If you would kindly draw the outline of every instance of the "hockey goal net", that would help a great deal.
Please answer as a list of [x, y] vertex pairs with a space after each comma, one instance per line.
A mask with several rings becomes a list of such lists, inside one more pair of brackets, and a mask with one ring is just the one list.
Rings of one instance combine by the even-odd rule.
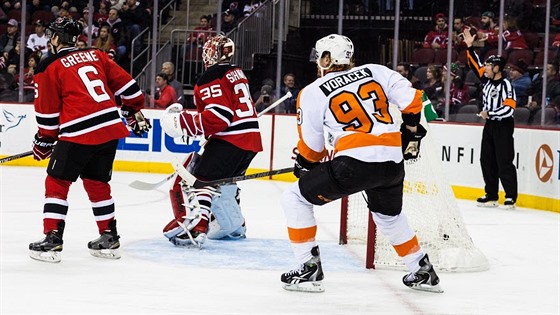
[[[404, 185], [403, 210], [406, 214], [410, 225], [414, 230], [421, 245], [438, 271], [462, 272], [467, 271], [475, 271], [488, 269], [489, 265], [485, 256], [474, 244], [467, 231], [456, 200], [450, 185], [446, 179], [441, 161], [438, 157], [438, 150], [432, 137], [429, 125], [424, 118], [422, 124], [428, 131], [427, 135], [422, 141], [419, 159], [405, 161], [405, 169], [406, 173]], [[342, 200], [340, 232], [340, 244], [366, 244], [366, 268], [406, 269], [406, 267], [389, 242], [375, 227], [365, 200], [361, 193], [357, 193]], [[393, 117], [401, 117], [397, 111]]]

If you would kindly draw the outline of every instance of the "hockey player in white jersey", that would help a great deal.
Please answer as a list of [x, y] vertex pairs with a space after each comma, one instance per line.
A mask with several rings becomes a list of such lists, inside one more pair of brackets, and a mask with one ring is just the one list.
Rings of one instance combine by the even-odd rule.
[[[352, 41], [345, 36], [333, 34], [317, 40], [313, 54], [316, 58], [319, 78], [302, 90], [297, 99], [298, 154], [295, 162], [294, 175], [300, 179], [284, 192], [282, 204], [286, 217], [289, 236], [295, 256], [299, 263], [296, 268], [281, 275], [281, 281], [285, 290], [323, 292], [322, 281], [324, 277], [318, 246], [315, 239], [317, 227], [313, 209], [314, 205], [322, 205], [345, 196], [362, 191], [367, 195], [368, 206], [377, 227], [389, 240], [410, 271], [402, 280], [405, 285], [413, 289], [435, 292], [443, 292], [439, 285], [439, 280], [427, 255], [421, 248], [414, 232], [408, 224], [405, 214], [401, 212], [403, 195], [404, 167], [403, 159], [415, 158], [419, 155], [420, 141], [427, 131], [420, 124], [422, 105], [422, 91], [411, 88], [411, 83], [398, 73], [380, 65], [368, 64], [354, 68], [352, 57], [354, 49]], [[331, 161], [321, 162], [327, 154], [323, 132], [327, 132], [334, 148], [334, 157]], [[403, 123], [400, 127], [389, 111], [389, 103], [396, 104], [402, 113]]]

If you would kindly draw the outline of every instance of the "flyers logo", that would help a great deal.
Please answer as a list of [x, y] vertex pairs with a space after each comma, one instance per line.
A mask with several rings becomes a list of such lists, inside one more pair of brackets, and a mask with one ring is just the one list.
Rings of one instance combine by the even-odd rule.
[[553, 174], [553, 167], [554, 163], [553, 160], [553, 156], [551, 148], [548, 145], [544, 144], [537, 150], [535, 161], [535, 168], [537, 176], [541, 182], [548, 182]]

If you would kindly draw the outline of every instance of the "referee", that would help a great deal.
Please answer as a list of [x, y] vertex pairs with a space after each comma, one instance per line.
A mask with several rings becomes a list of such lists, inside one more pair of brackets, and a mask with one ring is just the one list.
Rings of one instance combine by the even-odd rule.
[[469, 27], [465, 27], [463, 34], [465, 43], [468, 47], [467, 54], [468, 65], [483, 83], [482, 110], [478, 115], [486, 120], [483, 130], [480, 160], [485, 186], [485, 196], [477, 198], [478, 206], [487, 207], [498, 207], [498, 200], [499, 182], [500, 180], [505, 191], [505, 200], [504, 205], [508, 208], [514, 208], [518, 194], [518, 189], [516, 169], [513, 163], [514, 155], [514, 141], [513, 137], [514, 125], [513, 115], [516, 104], [516, 95], [511, 83], [501, 75], [506, 63], [504, 58], [498, 55], [492, 55], [482, 64], [472, 45], [474, 38]]

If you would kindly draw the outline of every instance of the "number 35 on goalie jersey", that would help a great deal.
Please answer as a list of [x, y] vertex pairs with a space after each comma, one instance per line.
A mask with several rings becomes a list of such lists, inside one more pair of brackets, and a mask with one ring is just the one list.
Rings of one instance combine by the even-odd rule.
[[397, 117], [393, 117], [389, 110], [389, 103], [396, 104], [402, 113], [419, 114], [422, 108], [422, 91], [412, 88], [411, 83], [398, 73], [380, 65], [369, 64], [339, 72], [331, 72], [304, 88], [298, 97], [297, 104], [297, 117], [299, 138], [298, 151], [308, 160], [314, 162], [321, 160], [326, 154], [325, 142], [323, 132], [328, 132], [334, 147], [335, 157], [345, 155], [367, 162], [402, 161], [401, 137]]

